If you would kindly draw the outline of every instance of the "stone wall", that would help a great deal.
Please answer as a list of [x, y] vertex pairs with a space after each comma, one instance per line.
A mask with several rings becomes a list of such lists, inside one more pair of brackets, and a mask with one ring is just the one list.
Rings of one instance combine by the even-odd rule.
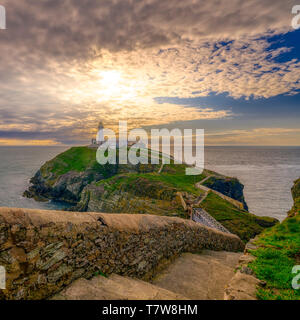
[[0, 290], [0, 299], [42, 299], [47, 298], [56, 293], [76, 279], [82, 277], [90, 278], [98, 272], [102, 272], [106, 274], [115, 273], [145, 279], [150, 279], [162, 264], [183, 252], [199, 252], [204, 248], [214, 250], [239, 251], [244, 250], [244, 245], [237, 236], [220, 232], [203, 226], [192, 221], [176, 218], [142, 215], [87, 213], [66, 212], [20, 209], [0, 208], [0, 264], [6, 268], [7, 276], [6, 290]]

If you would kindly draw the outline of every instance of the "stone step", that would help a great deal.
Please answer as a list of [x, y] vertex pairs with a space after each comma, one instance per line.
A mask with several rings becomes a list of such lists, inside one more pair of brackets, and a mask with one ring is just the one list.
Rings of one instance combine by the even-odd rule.
[[238, 262], [241, 253], [205, 251], [201, 254], [184, 254], [165, 270], [161, 275], [154, 279], [153, 284], [166, 289], [175, 293], [183, 295], [189, 299], [198, 300], [223, 300], [225, 287], [234, 275], [234, 269]]
[[100, 276], [96, 276], [90, 280], [82, 279], [77, 280], [52, 298], [54, 300], [184, 300], [188, 299], [199, 300], [223, 300], [225, 287], [234, 275], [234, 270], [242, 253], [220, 252], [206, 250], [199, 254], [192, 254], [188, 253], [184, 254], [173, 263], [161, 274], [150, 283], [141, 280], [115, 274], [110, 275], [108, 278]]
[[77, 280], [61, 292], [52, 298], [54, 300], [187, 300], [184, 296], [169, 291], [163, 288], [158, 287], [152, 284], [136, 279], [121, 276], [113, 274], [108, 278], [97, 276], [90, 280], [82, 279]]
[[108, 287], [98, 287], [91, 283], [91, 281], [82, 278], [75, 281], [69, 286], [51, 298], [51, 300], [120, 300], [124, 298], [116, 292], [114, 292]]
[[128, 299], [151, 300], [168, 300], [172, 299], [177, 300], [184, 300], [187, 298], [177, 293], [170, 292], [169, 290], [165, 289], [144, 281], [127, 277], [124, 277], [114, 274], [110, 278], [119, 285], [116, 287], [118, 293], [128, 297]]

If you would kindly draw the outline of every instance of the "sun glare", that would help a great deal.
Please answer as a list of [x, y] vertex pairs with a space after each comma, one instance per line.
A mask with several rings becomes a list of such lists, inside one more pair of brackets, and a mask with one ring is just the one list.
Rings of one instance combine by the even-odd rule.
[[99, 97], [98, 101], [115, 100], [122, 101], [131, 99], [136, 97], [136, 82], [123, 76], [121, 72], [116, 70], [106, 70], [99, 72], [99, 84], [97, 90], [97, 94], [101, 97]]
[[100, 72], [100, 78], [101, 76], [100, 83], [106, 86], [112, 86], [116, 85], [120, 82], [121, 78], [121, 73], [118, 71], [114, 70], [110, 70], [108, 71], [104, 71]]

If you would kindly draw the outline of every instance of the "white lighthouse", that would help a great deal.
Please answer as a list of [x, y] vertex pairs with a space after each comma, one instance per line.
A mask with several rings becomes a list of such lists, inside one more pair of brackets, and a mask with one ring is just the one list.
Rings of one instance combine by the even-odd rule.
[[100, 121], [98, 126], [98, 130], [97, 134], [96, 139], [94, 137], [91, 141], [91, 143], [89, 147], [94, 149], [95, 148], [97, 149], [104, 141], [104, 131], [103, 133], [104, 127], [102, 121]]
[[97, 144], [102, 144], [104, 140], [104, 135], [103, 131], [104, 127], [102, 121], [100, 121], [98, 127], [98, 131], [96, 140]]

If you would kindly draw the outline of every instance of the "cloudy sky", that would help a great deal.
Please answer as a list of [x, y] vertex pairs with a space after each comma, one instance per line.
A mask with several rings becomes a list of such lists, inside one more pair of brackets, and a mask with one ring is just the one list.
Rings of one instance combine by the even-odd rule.
[[212, 145], [300, 145], [300, 30], [294, 30], [290, 24], [293, 18], [292, 7], [298, 2], [291, 0], [209, 0], [32, 0], [2, 0], [0, 4], [6, 7], [7, 30], [0, 30], [0, 145], [53, 145], [86, 144], [95, 135], [97, 124], [101, 119], [107, 127], [115, 127], [119, 120], [128, 120], [130, 127], [204, 128], [206, 133], [206, 143]]

